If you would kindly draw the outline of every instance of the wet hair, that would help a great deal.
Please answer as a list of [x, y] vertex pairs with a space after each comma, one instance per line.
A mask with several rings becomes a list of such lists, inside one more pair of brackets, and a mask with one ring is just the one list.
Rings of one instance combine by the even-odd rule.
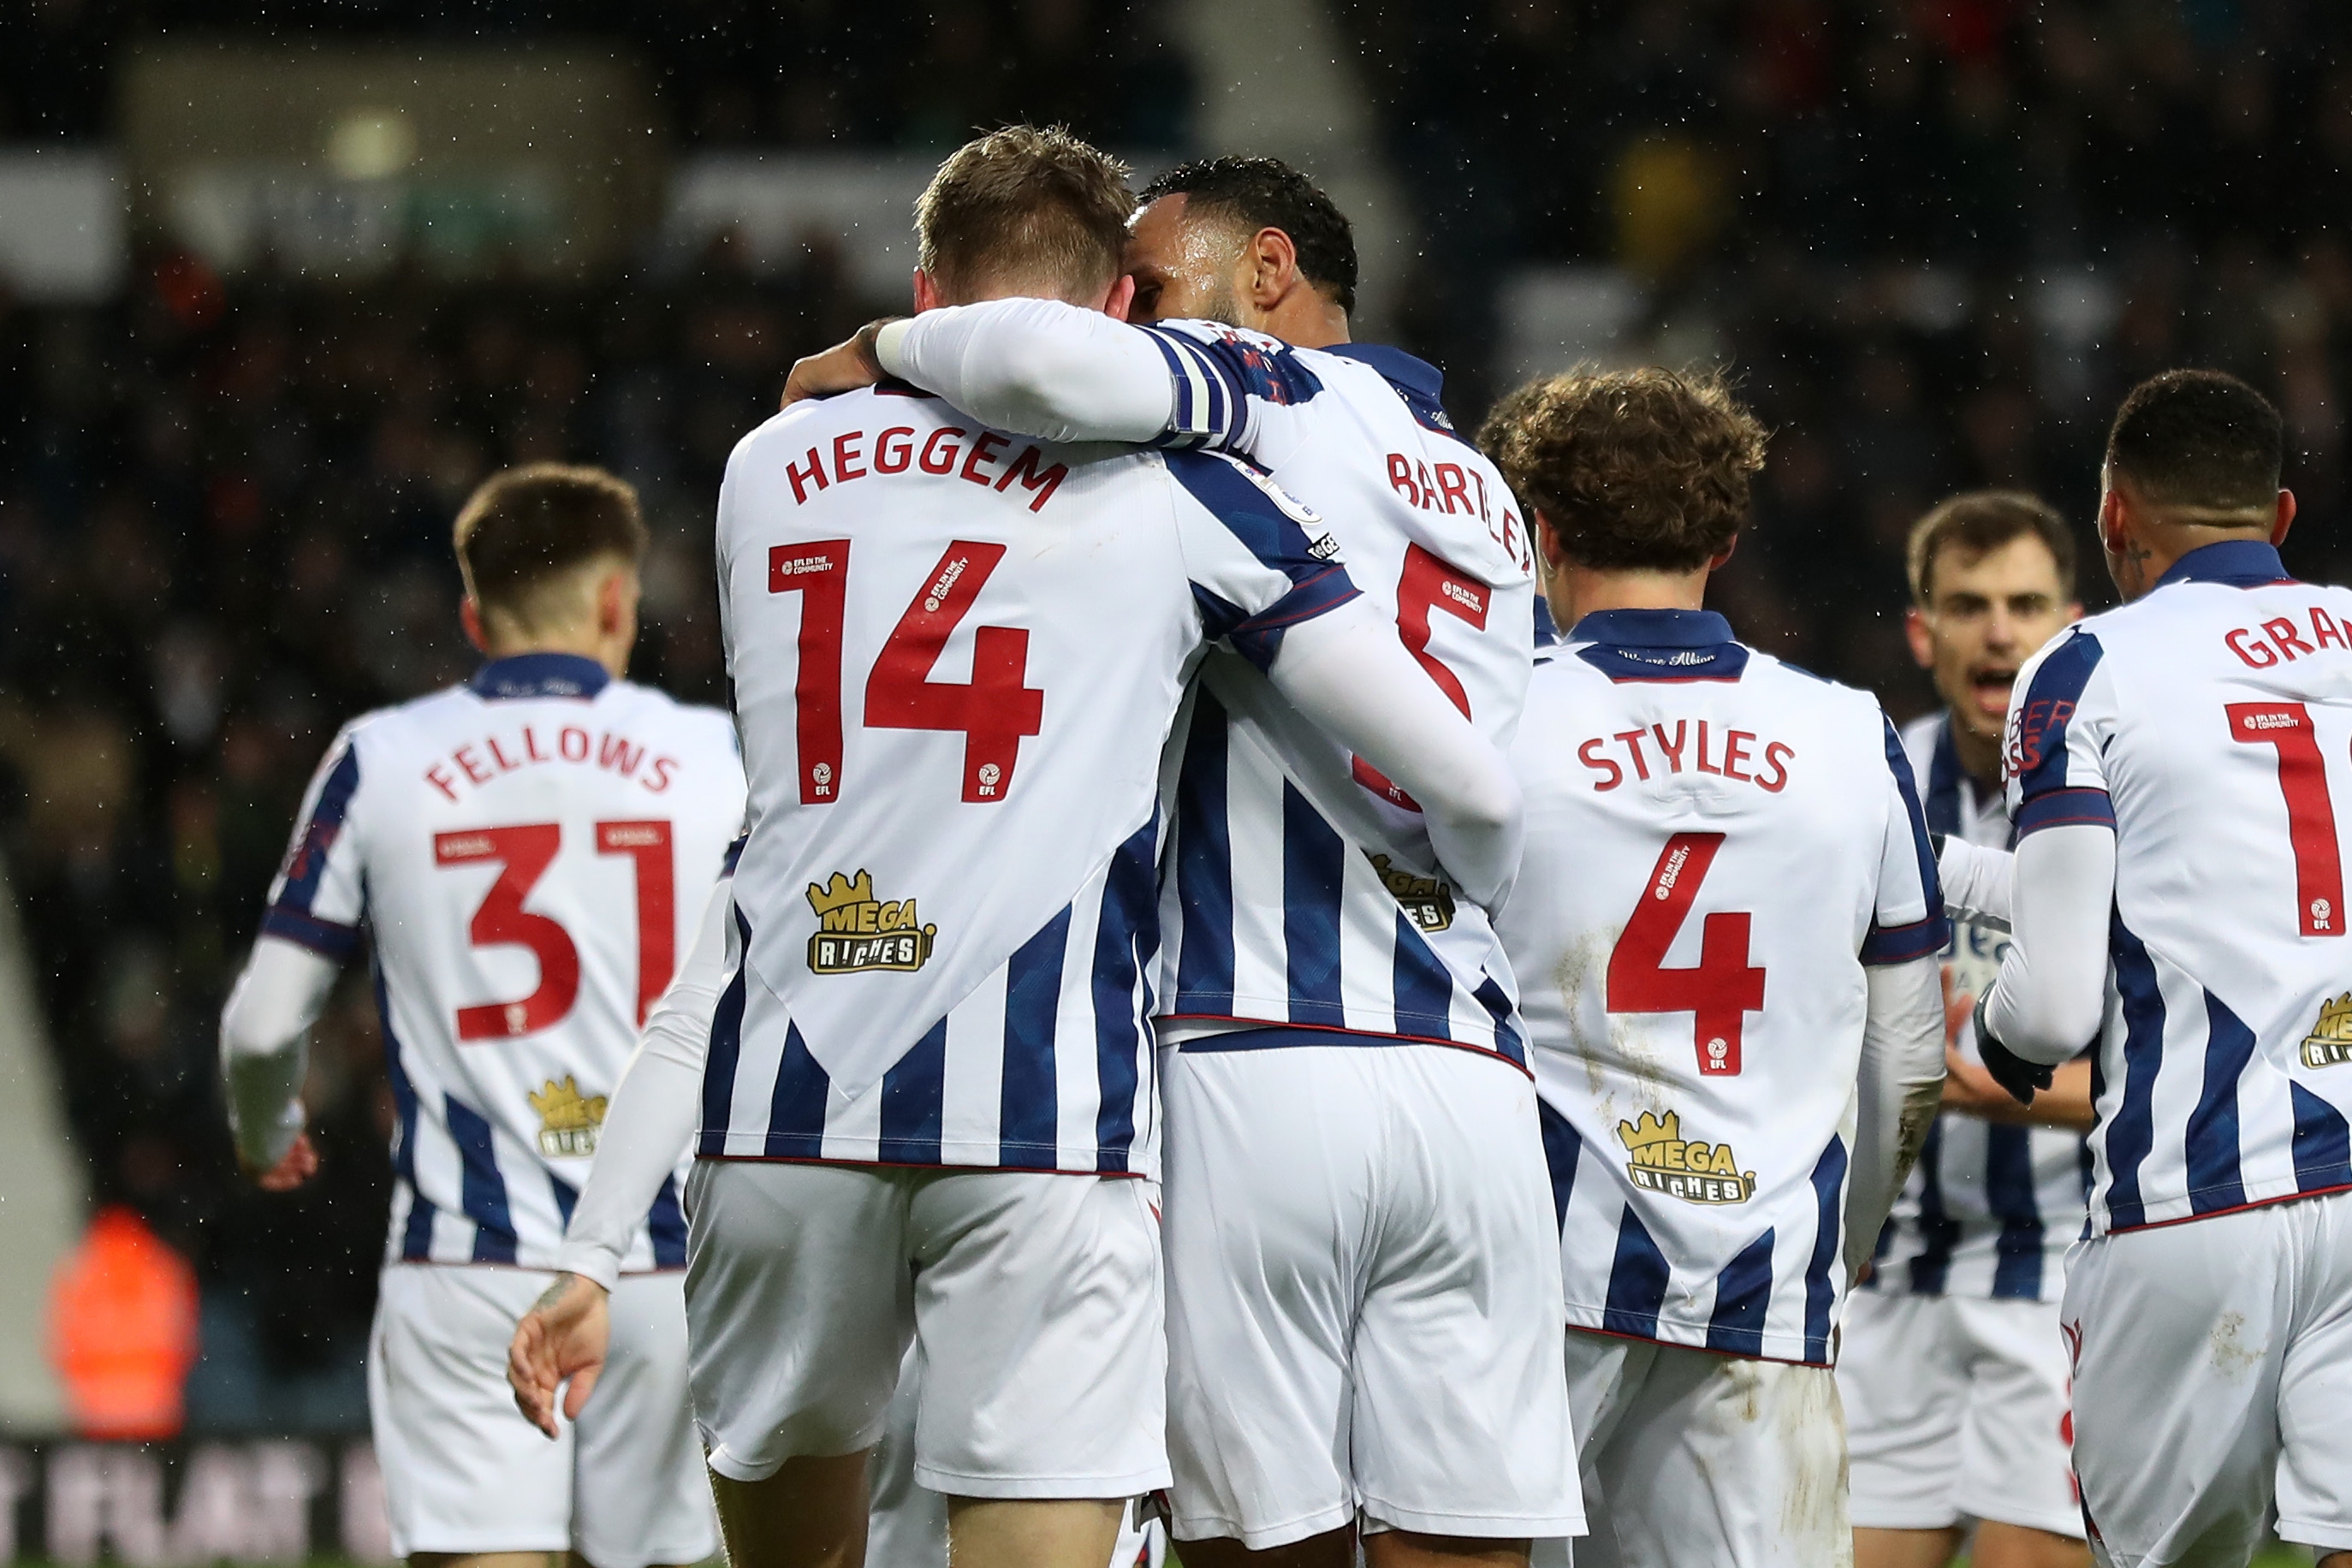
[[467, 591], [483, 611], [537, 629], [545, 616], [544, 591], [583, 566], [605, 558], [637, 564], [645, 554], [649, 540], [635, 487], [603, 468], [538, 462], [497, 474], [478, 487], [461, 510], [453, 530], [453, 544]]
[[[2182, 514], [2261, 512], [2266, 520], [2277, 494], [2283, 463], [2284, 434], [2280, 413], [2263, 395], [2234, 376], [2208, 369], [2165, 372], [2139, 384], [2126, 396], [2112, 425], [2105, 457], [2112, 472], [2127, 477], [2156, 506]], [[2182, 521], [2224, 521], [2189, 515]]]
[[1126, 183], [1127, 166], [1060, 128], [1014, 125], [986, 133], [964, 144], [944, 161], [916, 204], [919, 266], [951, 299], [969, 300], [983, 289], [1017, 286], [1075, 300], [1106, 289], [1117, 279], [1134, 198]]
[[2055, 509], [2039, 498], [2022, 491], [1990, 489], [1959, 493], [1938, 503], [1915, 523], [1909, 534], [1906, 554], [1907, 574], [1915, 603], [1923, 609], [1931, 605], [1934, 590], [1934, 573], [1947, 552], [1956, 552], [1964, 563], [1976, 561], [2023, 536], [2037, 537], [2050, 552], [2055, 564], [2062, 597], [2072, 598], [2074, 593], [2077, 547], [2072, 531]]
[[1749, 510], [1751, 479], [1763, 467], [1768, 433], [1716, 373], [1678, 373], [1659, 367], [1608, 372], [1588, 365], [1522, 386], [1501, 400], [1480, 430], [1477, 442], [1502, 471], [1525, 506], [1541, 511], [1576, 563], [1598, 570], [1693, 571], [1730, 548]]
[[1354, 310], [1358, 280], [1358, 259], [1351, 225], [1328, 194], [1302, 172], [1278, 159], [1264, 157], [1223, 157], [1181, 164], [1158, 176], [1143, 189], [1143, 203], [1179, 194], [1188, 197], [1187, 214], [1202, 213], [1254, 233], [1271, 226], [1286, 233], [1295, 247], [1299, 273], [1345, 311]]

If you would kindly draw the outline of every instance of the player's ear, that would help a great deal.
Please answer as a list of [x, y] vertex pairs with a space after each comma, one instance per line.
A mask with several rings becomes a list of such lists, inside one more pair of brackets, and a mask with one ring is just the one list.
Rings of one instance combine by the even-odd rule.
[[1915, 606], [1906, 611], [1905, 625], [1906, 635], [1916, 662], [1922, 668], [1932, 668], [1934, 647], [1923, 611]]
[[1281, 300], [1297, 279], [1296, 246], [1286, 231], [1271, 226], [1259, 230], [1249, 241], [1244, 255], [1246, 297], [1260, 309], [1271, 307]]
[[1103, 312], [1113, 319], [1121, 321], [1129, 321], [1136, 291], [1136, 280], [1132, 273], [1122, 273], [1112, 285], [1102, 307]]
[[489, 650], [478, 605], [476, 600], [469, 595], [462, 599], [460, 608], [461, 626], [469, 644], [478, 651], [487, 656]]
[[2283, 545], [2297, 514], [2297, 504], [2292, 490], [2282, 489], [2277, 496], [2274, 525], [2271, 536], [2271, 542], [2274, 548]]
[[940, 289], [925, 270], [919, 267], [912, 273], [912, 294], [915, 310], [918, 314], [939, 308], [943, 303]]

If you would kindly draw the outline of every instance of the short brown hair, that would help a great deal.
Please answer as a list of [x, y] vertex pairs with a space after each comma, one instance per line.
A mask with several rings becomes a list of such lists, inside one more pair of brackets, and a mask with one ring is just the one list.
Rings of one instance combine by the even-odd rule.
[[580, 566], [609, 556], [638, 563], [647, 549], [648, 536], [634, 486], [603, 468], [548, 462], [527, 465], [494, 475], [473, 492], [455, 521], [453, 542], [467, 592], [482, 610], [536, 627], [543, 606], [536, 603], [547, 586]]
[[1538, 510], [1558, 533], [1568, 554], [1582, 565], [1602, 570], [1694, 570], [1730, 548], [1749, 510], [1751, 478], [1763, 467], [1768, 434], [1717, 373], [1679, 373], [1657, 367], [1612, 372], [1584, 365], [1519, 388], [1499, 403], [1479, 432], [1479, 445], [1496, 462], [1526, 506]]
[[1990, 489], [1959, 493], [1937, 504], [1913, 524], [1906, 551], [1907, 574], [1915, 603], [1924, 610], [1932, 603], [1934, 574], [1939, 558], [1947, 552], [1957, 552], [1965, 562], [1972, 562], [2028, 534], [2040, 539], [2053, 558], [2063, 596], [2072, 599], [2075, 589], [2076, 552], [2073, 533], [2055, 509], [2039, 498], [2021, 491]]
[[1134, 198], [1126, 183], [1127, 166], [1058, 127], [1014, 125], [984, 134], [957, 149], [940, 166], [916, 205], [919, 265], [944, 294], [968, 300], [982, 287], [1016, 285], [1074, 300], [1106, 288], [1117, 278]]

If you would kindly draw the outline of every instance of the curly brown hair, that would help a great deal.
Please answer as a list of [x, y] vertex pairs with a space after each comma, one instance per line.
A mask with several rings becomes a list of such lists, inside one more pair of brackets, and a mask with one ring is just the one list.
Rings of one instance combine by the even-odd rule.
[[1500, 401], [1479, 431], [1478, 445], [1496, 461], [1523, 503], [1552, 526], [1569, 557], [1598, 570], [1694, 571], [1729, 548], [1748, 513], [1751, 479], [1764, 466], [1767, 432], [1716, 372], [1683, 373], [1654, 367], [1612, 372], [1581, 364], [1570, 372], [1527, 384]]

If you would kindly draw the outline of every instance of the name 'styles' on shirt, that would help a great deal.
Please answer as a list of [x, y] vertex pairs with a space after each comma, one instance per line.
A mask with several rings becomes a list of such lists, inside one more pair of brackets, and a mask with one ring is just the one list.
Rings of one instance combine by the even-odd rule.
[[1825, 1364], [1843, 1287], [1843, 1212], [1867, 996], [1864, 965], [1916, 960], [1940, 951], [1948, 933], [1909, 768], [1894, 731], [1870, 695], [1821, 680], [1738, 643], [1714, 613], [1650, 610], [1591, 614], [1539, 658], [1513, 757], [1528, 796], [1528, 857], [1499, 927], [1522, 983], [1561, 1241], [1569, 1321], [1585, 1329], [1767, 1358]]
[[[261, 929], [340, 960], [356, 950], [362, 923], [372, 929], [386, 1065], [397, 1114], [389, 1256], [398, 1260], [551, 1266], [595, 1147], [607, 1100], [636, 1044], [638, 1026], [681, 960], [742, 819], [745, 783], [728, 717], [609, 676], [592, 659], [541, 653], [487, 663], [469, 684], [359, 718], [340, 733], [313, 780]], [[631, 1269], [685, 1265], [685, 1228], [677, 1178], [666, 1183], [627, 1260]]]

